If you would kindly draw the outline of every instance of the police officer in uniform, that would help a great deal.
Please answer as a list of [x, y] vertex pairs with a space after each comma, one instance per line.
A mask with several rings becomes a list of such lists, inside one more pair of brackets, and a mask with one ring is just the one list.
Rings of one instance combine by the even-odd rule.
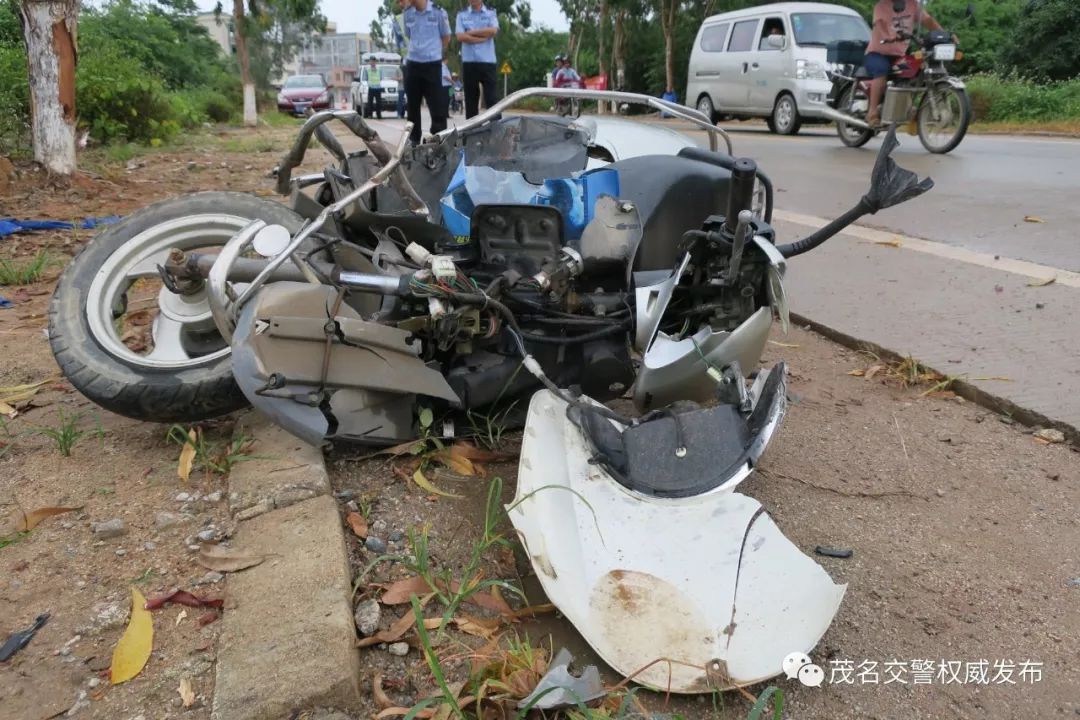
[[448, 105], [441, 77], [442, 61], [449, 43], [450, 33], [449, 20], [446, 12], [434, 4], [433, 0], [413, 0], [411, 7], [406, 9], [403, 15], [405, 35], [409, 42], [405, 83], [407, 99], [407, 118], [413, 125], [409, 140], [414, 144], [419, 144], [421, 137], [421, 100], [426, 101], [431, 117], [430, 132], [434, 134], [446, 129]]

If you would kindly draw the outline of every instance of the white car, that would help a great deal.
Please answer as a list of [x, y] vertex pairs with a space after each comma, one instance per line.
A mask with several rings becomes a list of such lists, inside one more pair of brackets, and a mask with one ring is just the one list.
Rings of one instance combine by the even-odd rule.
[[[401, 68], [396, 64], [380, 63], [375, 66], [380, 73], [382, 92], [380, 107], [382, 111], [396, 111], [398, 103], [398, 93], [403, 90]], [[359, 76], [352, 82], [350, 91], [352, 107], [364, 117], [368, 116], [368, 102], [369, 76], [372, 70], [369, 64], [361, 68]]]

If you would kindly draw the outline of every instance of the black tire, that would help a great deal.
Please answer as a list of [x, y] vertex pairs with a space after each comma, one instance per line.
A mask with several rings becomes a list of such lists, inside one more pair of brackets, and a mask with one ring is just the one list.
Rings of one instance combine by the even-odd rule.
[[[925, 149], [932, 153], [943, 154], [950, 152], [957, 147], [964, 138], [971, 122], [972, 110], [969, 98], [965, 90], [949, 86], [943, 86], [939, 85], [923, 95], [918, 112], [918, 132], [920, 140]], [[961, 117], [959, 125], [951, 140], [944, 145], [932, 145], [927, 138], [926, 124], [923, 119], [923, 113], [931, 109], [929, 103], [929, 94], [935, 91], [940, 91], [949, 93], [957, 98]]]
[[771, 133], [777, 133], [777, 131], [772, 115], [771, 115], [765, 119], [766, 124], [768, 129]]
[[799, 132], [802, 122], [798, 112], [798, 108], [794, 97], [787, 93], [783, 93], [776, 100], [770, 120], [770, 130], [779, 135], [794, 135]]
[[[872, 139], [875, 133], [873, 130], [863, 130], [837, 121], [837, 134], [845, 146], [855, 148], [862, 147]], [[856, 84], [851, 84], [841, 93], [837, 108], [843, 112], [849, 112], [853, 104], [853, 98], [856, 88]]]
[[708, 94], [704, 94], [698, 99], [696, 108], [709, 119], [710, 123], [716, 124], [717, 120], [717, 114], [711, 98]]
[[233, 380], [229, 355], [207, 361], [204, 365], [175, 369], [154, 368], [124, 361], [106, 351], [93, 336], [87, 318], [87, 295], [95, 275], [104, 262], [128, 240], [156, 225], [185, 216], [223, 212], [282, 225], [295, 234], [303, 223], [302, 218], [280, 203], [245, 194], [232, 192], [202, 192], [161, 201], [140, 210], [99, 233], [72, 259], [59, 279], [49, 309], [49, 338], [52, 351], [63, 374], [86, 397], [107, 410], [139, 420], [159, 422], [186, 422], [204, 420], [242, 408], [248, 403]]

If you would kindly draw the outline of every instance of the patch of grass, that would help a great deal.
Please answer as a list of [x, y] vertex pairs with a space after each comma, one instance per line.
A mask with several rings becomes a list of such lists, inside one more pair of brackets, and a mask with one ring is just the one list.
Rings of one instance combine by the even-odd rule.
[[13, 545], [19, 542], [30, 534], [29, 532], [17, 532], [13, 534], [5, 536], [0, 536], [0, 550], [8, 546]]
[[44, 272], [54, 262], [46, 250], [39, 250], [31, 260], [17, 263], [11, 260], [0, 259], [0, 285], [27, 285], [37, 282], [42, 279]]
[[275, 140], [270, 138], [259, 137], [233, 137], [225, 139], [221, 142], [221, 149], [226, 152], [242, 154], [275, 152], [284, 150], [284, 143]]
[[58, 451], [65, 457], [70, 457], [72, 450], [87, 436], [95, 435], [103, 442], [105, 432], [98, 421], [95, 428], [81, 428], [80, 424], [85, 415], [84, 413], [78, 413], [68, 416], [61, 408], [58, 412], [58, 422], [56, 426], [34, 428], [31, 432], [48, 438], [53, 441]]
[[299, 127], [304, 122], [304, 118], [298, 118], [294, 116], [274, 110], [261, 113], [258, 118], [259, 124], [271, 127]]
[[507, 419], [516, 406], [517, 400], [502, 411], [493, 410], [486, 414], [478, 411], [467, 410], [467, 418], [471, 427], [472, 435], [486, 448], [494, 451], [502, 448], [504, 441], [504, 436], [507, 430]]
[[[202, 428], [196, 427], [193, 445], [195, 452], [193, 468], [198, 467], [209, 473], [219, 475], [228, 475], [234, 465], [256, 458], [248, 453], [255, 439], [243, 433], [232, 436], [228, 441], [219, 441], [208, 439]], [[191, 441], [188, 429], [180, 425], [174, 425], [168, 430], [167, 438], [182, 447]]]
[[969, 77], [965, 79], [976, 121], [1021, 124], [1060, 121], [1080, 123], [1080, 79], [1050, 83], [1041, 83], [1006, 75], [984, 74]]
[[132, 578], [131, 582], [135, 584], [145, 585], [160, 577], [160, 574], [153, 568], [148, 567], [143, 573], [138, 576]]

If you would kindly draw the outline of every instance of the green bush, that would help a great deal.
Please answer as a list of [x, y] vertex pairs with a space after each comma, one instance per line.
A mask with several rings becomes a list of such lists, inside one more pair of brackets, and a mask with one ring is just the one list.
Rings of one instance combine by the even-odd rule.
[[1039, 84], [1029, 80], [990, 74], [972, 76], [966, 80], [976, 120], [995, 122], [1051, 121], [1080, 119], [1080, 79], [1047, 84]]
[[29, 121], [29, 92], [25, 54], [21, 45], [12, 45], [0, 44], [0, 107], [3, 111], [0, 115], [0, 154], [8, 154], [18, 148], [25, 147], [28, 133]]
[[77, 106], [81, 124], [85, 125], [94, 139], [102, 143], [120, 139], [146, 143], [152, 140], [168, 140], [179, 130], [176, 110], [158, 78], [147, 73], [138, 61], [107, 45], [97, 45], [86, 50], [81, 56], [76, 76]]

